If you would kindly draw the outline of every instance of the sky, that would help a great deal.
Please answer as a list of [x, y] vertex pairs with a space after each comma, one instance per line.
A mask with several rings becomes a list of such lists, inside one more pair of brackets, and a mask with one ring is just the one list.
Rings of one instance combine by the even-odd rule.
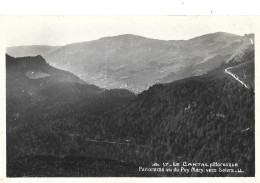
[[254, 22], [253, 17], [240, 16], [13, 16], [4, 18], [5, 36], [5, 45], [8, 47], [12, 46], [35, 45], [47, 45], [58, 46], [73, 43], [94, 40], [104, 37], [125, 34], [133, 34], [155, 39], [168, 40], [186, 40], [198, 36], [219, 31], [242, 35], [250, 33], [254, 33]]

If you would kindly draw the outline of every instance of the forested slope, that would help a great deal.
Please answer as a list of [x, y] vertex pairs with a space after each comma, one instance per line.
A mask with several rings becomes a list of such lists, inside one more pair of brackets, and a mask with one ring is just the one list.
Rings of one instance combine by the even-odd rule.
[[161, 162], [183, 161], [194, 162], [236, 162], [243, 168], [245, 172], [242, 176], [250, 176], [254, 175], [254, 134], [255, 130], [254, 105], [254, 90], [246, 88], [234, 80], [221, 69], [212, 72], [202, 76], [194, 77], [168, 84], [155, 85], [148, 90], [142, 93], [128, 106], [119, 110], [111, 115], [109, 113], [103, 120], [101, 126], [105, 126], [106, 136], [115, 139], [121, 138], [126, 139], [133, 139], [140, 152], [140, 155], [146, 163]]

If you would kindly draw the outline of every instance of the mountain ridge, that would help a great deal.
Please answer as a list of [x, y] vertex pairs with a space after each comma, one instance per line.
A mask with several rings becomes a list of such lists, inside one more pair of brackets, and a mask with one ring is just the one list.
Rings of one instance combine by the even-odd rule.
[[[218, 34], [226, 34], [232, 36], [237, 36], [242, 37], [241, 35], [229, 33], [227, 32], [217, 31], [219, 32], [216, 32], [200, 35], [190, 38], [186, 39], [161, 39], [149, 37], [141, 36], [142, 35], [128, 33], [111, 36], [106, 36], [99, 38], [91, 40], [76, 42], [66, 44], [62, 45], [52, 46], [54, 45], [45, 45], [37, 44], [33, 45], [13, 46], [8, 46], [7, 49], [13, 48], [24, 47], [42, 46], [51, 47], [60, 47], [72, 44], [84, 43], [89, 42], [96, 41], [102, 39], [108, 39], [120, 37], [125, 37], [123, 36], [130, 37], [134, 37], [150, 39], [154, 40], [163, 41], [187, 41], [193, 39], [199, 38], [204, 36]], [[249, 34], [243, 34], [245, 35], [249, 35], [253, 33], [247, 33]], [[26, 55], [24, 56], [28, 56], [30, 55]]]
[[[124, 88], [138, 93], [146, 89], [153, 84], [164, 82], [166, 77], [167, 82], [171, 82], [175, 80], [192, 76], [204, 74], [209, 71], [219, 66], [233, 55], [237, 50], [250, 45], [250, 34], [242, 36], [221, 32], [217, 32], [200, 36], [186, 40], [162, 40], [146, 38], [141, 36], [129, 34], [100, 38], [100, 39], [84, 42], [68, 44], [43, 53], [43, 57], [54, 67], [69, 71], [75, 74], [87, 83], [91, 83], [102, 88]], [[9, 52], [11, 48], [6, 50]]]

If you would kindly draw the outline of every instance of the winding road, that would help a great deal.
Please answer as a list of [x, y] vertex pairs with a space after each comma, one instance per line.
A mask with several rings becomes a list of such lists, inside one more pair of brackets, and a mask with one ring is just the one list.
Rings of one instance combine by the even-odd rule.
[[234, 74], [229, 71], [228, 69], [232, 68], [233, 67], [229, 67], [225, 69], [225, 72], [230, 75], [244, 86], [249, 89], [249, 87], [242, 81]]

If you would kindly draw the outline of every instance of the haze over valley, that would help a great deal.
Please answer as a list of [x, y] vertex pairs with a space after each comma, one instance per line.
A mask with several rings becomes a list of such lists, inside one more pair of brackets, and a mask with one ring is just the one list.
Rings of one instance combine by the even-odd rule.
[[203, 74], [218, 67], [232, 57], [233, 54], [242, 50], [253, 44], [254, 36], [250, 34], [242, 36], [221, 32], [204, 35], [187, 40], [172, 40], [166, 41], [147, 38], [129, 34], [112, 37], [105, 37], [97, 40], [71, 44], [63, 46], [54, 47], [48, 46], [27, 46], [11, 47], [7, 48], [7, 54], [16, 57], [41, 55], [45, 58], [47, 63], [57, 68], [69, 71], [75, 74], [80, 78], [88, 83], [93, 84], [102, 88], [124, 88], [137, 93], [147, 89], [156, 83], [166, 83], [189, 77]]

